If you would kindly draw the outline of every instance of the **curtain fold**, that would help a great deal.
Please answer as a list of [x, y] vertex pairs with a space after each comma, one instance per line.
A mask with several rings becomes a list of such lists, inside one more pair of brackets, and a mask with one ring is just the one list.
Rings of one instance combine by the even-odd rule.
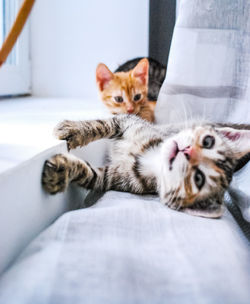
[[214, 121], [250, 122], [250, 80], [249, 76], [250, 70], [250, 2], [246, 0], [236, 0], [232, 1], [224, 0], [209, 0], [205, 1], [197, 0], [183, 0], [178, 2], [178, 15], [171, 45], [167, 76], [162, 88], [156, 110], [158, 123], [175, 122], [193, 118], [202, 118]]

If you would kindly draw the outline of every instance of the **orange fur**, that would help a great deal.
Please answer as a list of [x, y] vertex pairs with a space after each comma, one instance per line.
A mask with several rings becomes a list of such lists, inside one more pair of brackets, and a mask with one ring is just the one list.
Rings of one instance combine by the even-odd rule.
[[[154, 114], [155, 102], [149, 101], [147, 97], [148, 89], [148, 70], [149, 64], [148, 60], [144, 57], [135, 67], [135, 68], [127, 72], [119, 72], [113, 73], [109, 70], [107, 66], [101, 63], [97, 66], [96, 73], [96, 79], [97, 85], [99, 89], [99, 93], [102, 101], [105, 104], [112, 114], [121, 114], [125, 113], [137, 115], [146, 120], [153, 122], [154, 120]], [[139, 94], [142, 96], [138, 100], [134, 100], [135, 96]], [[121, 103], [115, 100], [116, 97], [122, 98]]]

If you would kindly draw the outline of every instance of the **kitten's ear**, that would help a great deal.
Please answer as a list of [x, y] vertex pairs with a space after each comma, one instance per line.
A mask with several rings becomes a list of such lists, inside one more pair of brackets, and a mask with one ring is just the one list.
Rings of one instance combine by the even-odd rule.
[[148, 81], [148, 77], [149, 63], [147, 58], [142, 58], [144, 59], [141, 59], [132, 71], [132, 77], [139, 79], [143, 85], [147, 85]]
[[217, 127], [216, 130], [219, 134], [223, 136], [229, 144], [230, 147], [236, 160], [238, 161], [245, 157], [250, 155], [250, 125], [248, 126], [244, 126], [244, 129], [239, 129], [231, 127]]
[[113, 74], [108, 68], [105, 64], [101, 63], [97, 65], [96, 72], [96, 81], [100, 91], [103, 91], [111, 80], [113, 79]]
[[191, 206], [193, 207], [189, 207], [181, 209], [182, 212], [195, 216], [203, 217], [208, 218], [220, 218], [223, 214], [225, 210], [225, 206], [220, 203], [214, 202], [210, 203], [212, 202], [210, 200], [206, 200]]

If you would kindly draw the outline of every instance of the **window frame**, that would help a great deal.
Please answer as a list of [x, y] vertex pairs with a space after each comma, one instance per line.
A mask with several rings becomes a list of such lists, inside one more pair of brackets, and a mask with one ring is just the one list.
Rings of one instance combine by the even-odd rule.
[[[30, 35], [30, 24], [29, 19], [24, 27], [22, 32], [15, 45], [17, 58], [15, 65], [11, 64], [7, 59], [0, 69], [0, 96], [20, 95], [29, 94], [31, 91], [31, 75], [30, 52], [30, 41], [29, 43]], [[16, 0], [19, 9], [22, 3], [22, 0]], [[5, 0], [0, 0], [0, 6], [3, 7], [3, 1]], [[3, 17], [3, 8], [0, 12]], [[16, 16], [17, 12], [14, 12]]]

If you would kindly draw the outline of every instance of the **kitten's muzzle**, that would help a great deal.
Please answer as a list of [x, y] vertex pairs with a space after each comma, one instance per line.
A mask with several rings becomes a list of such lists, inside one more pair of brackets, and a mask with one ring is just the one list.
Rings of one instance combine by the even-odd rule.
[[173, 141], [173, 145], [174, 143], [172, 150], [170, 154], [169, 161], [169, 170], [172, 170], [172, 165], [179, 151], [180, 151], [178, 145], [176, 141]]
[[184, 154], [188, 161], [189, 159], [190, 161], [190, 158], [194, 156], [195, 152], [194, 153], [194, 148], [191, 146], [187, 146], [187, 147], [182, 150], [181, 150]]
[[134, 111], [134, 109], [130, 108], [128, 110], [127, 108], [127, 113], [130, 114], [132, 114]]
[[181, 150], [181, 148], [180, 150], [176, 141], [174, 141], [174, 146], [172, 151], [171, 152], [169, 160], [169, 169], [172, 170], [172, 166], [174, 161], [176, 157], [179, 152], [183, 152], [183, 153], [188, 161], [192, 158], [194, 158], [196, 157], [196, 153], [194, 148], [192, 146], [188, 146]]

